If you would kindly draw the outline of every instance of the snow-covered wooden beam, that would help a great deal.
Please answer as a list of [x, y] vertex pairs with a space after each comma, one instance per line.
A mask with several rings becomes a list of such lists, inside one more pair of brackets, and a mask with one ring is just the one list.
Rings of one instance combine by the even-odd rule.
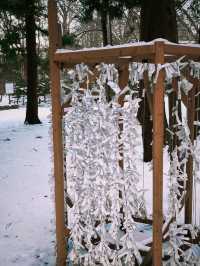
[[140, 58], [145, 59], [152, 59], [155, 52], [155, 48], [153, 44], [134, 43], [134, 44], [111, 46], [100, 48], [94, 48], [78, 50], [69, 50], [63, 49], [57, 50], [54, 56], [54, 60], [58, 62], [66, 62], [70, 64], [78, 64], [84, 62], [87, 64], [90, 63], [97, 63], [97, 64], [102, 62], [107, 63], [126, 63]]
[[[130, 62], [135, 60], [141, 61], [145, 59], [151, 62], [155, 61], [154, 60], [155, 50], [155, 44], [159, 39], [148, 43], [142, 42], [132, 43], [121, 45], [111, 46], [96, 48], [89, 48], [78, 50], [57, 49], [53, 59], [57, 62], [64, 63], [71, 65], [78, 64], [84, 62], [88, 64], [97, 64], [102, 62], [107, 63], [112, 63], [121, 64]], [[200, 45], [187, 45], [171, 43], [166, 40], [161, 40], [164, 44], [164, 48], [165, 62], [170, 62], [176, 58], [184, 55], [190, 58], [200, 58]]]
[[200, 45], [198, 44], [180, 44], [170, 43], [166, 43], [164, 46], [164, 50], [165, 54], [180, 56], [184, 56], [200, 58]]

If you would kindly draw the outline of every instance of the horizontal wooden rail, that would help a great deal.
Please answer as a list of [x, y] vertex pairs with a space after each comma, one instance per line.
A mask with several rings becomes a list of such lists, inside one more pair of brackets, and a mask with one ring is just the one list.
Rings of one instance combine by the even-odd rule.
[[[102, 57], [102, 59], [101, 63], [112, 64], [121, 65], [119, 66], [125, 65], [128, 63], [135, 61], [139, 62], [143, 62], [144, 60], [148, 60], [148, 62], [152, 62], [153, 58], [153, 56], [151, 59], [150, 55], [147, 59], [147, 57], [141, 57], [137, 56], [139, 57], [120, 58], [116, 57]], [[89, 66], [92, 67], [96, 66], [96, 65], [100, 64], [100, 61], [95, 59], [95, 58], [84, 60], [76, 60], [69, 58], [66, 60], [62, 58], [65, 58], [64, 54], [61, 59], [61, 57], [57, 58], [57, 52], [55, 55], [55, 61], [57, 62], [61, 62], [63, 67], [69, 68], [73, 68], [76, 64], [84, 63]]]
[[[54, 61], [64, 63], [68, 66], [68, 65], [72, 66], [79, 63], [84, 62], [87, 64], [97, 64], [102, 62], [107, 63], [125, 64], [132, 61], [140, 61], [147, 60], [152, 63], [155, 53], [155, 48], [154, 43], [144, 44], [139, 43], [138, 45], [134, 43], [135, 44], [130, 44], [119, 46], [121, 45], [105, 47], [97, 48], [93, 48], [78, 50], [73, 50], [61, 49], [56, 51], [54, 55]], [[177, 59], [179, 57], [184, 55], [192, 59], [196, 58], [200, 58], [200, 45], [190, 45], [176, 44], [164, 43], [165, 62], [170, 62]]]
[[76, 51], [66, 50], [57, 50], [57, 51], [54, 56], [54, 60], [58, 62], [67, 62], [71, 64], [75, 64], [83, 62], [88, 63], [96, 63], [107, 62], [111, 63], [117, 61], [121, 63], [125, 62], [126, 63], [133, 60], [133, 58], [141, 58], [146, 59], [150, 58], [151, 59], [155, 52], [155, 48], [154, 45], [148, 45], [150, 44], [142, 45], [137, 45], [133, 45], [121, 46], [117, 46], [92, 49], [74, 50]]
[[164, 46], [164, 50], [165, 54], [180, 56], [186, 56], [200, 58], [200, 45], [193, 45], [169, 44], [165, 44]]

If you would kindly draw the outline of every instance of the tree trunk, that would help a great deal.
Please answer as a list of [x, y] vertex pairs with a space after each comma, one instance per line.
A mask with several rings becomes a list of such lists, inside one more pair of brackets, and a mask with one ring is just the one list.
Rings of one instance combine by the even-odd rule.
[[147, 94], [145, 92], [144, 98], [143, 95], [142, 97], [145, 84], [144, 86], [144, 81], [140, 81], [140, 93], [139, 97], [141, 98], [141, 102], [140, 100], [139, 105], [137, 116], [137, 117], [139, 121], [142, 126], [142, 130], [143, 150], [143, 158], [144, 162], [148, 162], [151, 161], [152, 155], [152, 144], [151, 146], [152, 138], [152, 134], [153, 122], [151, 118], [151, 115], [149, 106], [147, 98]]
[[108, 44], [108, 40], [107, 25], [107, 12], [103, 10], [102, 9], [101, 16], [101, 22], [102, 32], [103, 42], [103, 46], [109, 45]]
[[[140, 41], [151, 41], [157, 38], [163, 38], [173, 42], [178, 42], [178, 36], [177, 27], [175, 5], [174, 0], [141, 0], [141, 14], [140, 37]], [[144, 107], [144, 98], [140, 103], [140, 109], [138, 114], [138, 118], [144, 111], [146, 112], [144, 121], [140, 119], [142, 125], [143, 139], [144, 161], [152, 161], [152, 129], [153, 124], [151, 120], [148, 103], [149, 102], [145, 101], [145, 110]], [[166, 123], [166, 117], [165, 120]]]
[[112, 28], [112, 21], [109, 14], [107, 14], [107, 32], [108, 38], [107, 36], [108, 40], [108, 44], [110, 45], [113, 45]]
[[200, 27], [199, 25], [198, 34], [198, 42], [200, 45]]
[[142, 0], [141, 13], [140, 37], [141, 41], [150, 41], [157, 38], [163, 38], [173, 42], [178, 42], [177, 22], [176, 19], [175, 1], [173, 0]]
[[37, 62], [36, 41], [36, 34], [35, 13], [35, 1], [33, 0], [26, 0], [27, 11], [25, 17], [26, 40], [27, 62], [27, 98], [26, 113], [25, 124], [37, 124], [41, 123], [38, 117], [38, 107], [37, 86]]

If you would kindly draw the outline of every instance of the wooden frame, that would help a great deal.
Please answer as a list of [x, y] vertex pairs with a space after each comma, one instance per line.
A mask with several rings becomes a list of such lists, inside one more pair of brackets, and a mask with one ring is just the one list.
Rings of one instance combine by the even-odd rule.
[[[56, 226], [57, 248], [57, 265], [62, 266], [66, 264], [67, 250], [66, 242], [69, 236], [69, 230], [66, 228], [64, 214], [64, 186], [63, 163], [62, 123], [62, 109], [60, 89], [60, 69], [63, 64], [68, 67], [70, 67], [83, 62], [90, 65], [94, 65], [102, 62], [107, 63], [115, 63], [121, 65], [125, 65], [125, 70], [128, 63], [135, 60], [140, 61], [145, 60], [159, 64], [172, 61], [181, 56], [186, 56], [191, 59], [200, 58], [200, 46], [193, 46], [181, 45], [170, 43], [160, 40], [154, 42], [141, 44], [140, 43], [117, 46], [92, 49], [85, 49], [76, 51], [66, 50], [58, 50], [60, 41], [59, 30], [57, 22], [57, 16], [55, 0], [49, 0], [49, 21], [50, 63], [50, 72], [52, 100], [53, 141], [54, 149], [54, 165], [55, 187]], [[153, 249], [152, 253], [154, 266], [158, 266], [162, 265], [162, 240], [163, 236], [162, 232], [163, 222], [163, 155], [164, 127], [163, 129], [164, 91], [164, 73], [162, 69], [159, 74], [157, 82], [154, 90], [152, 111], [153, 115]], [[186, 208], [185, 212], [187, 217], [187, 222], [191, 222], [192, 212], [192, 160], [190, 157], [188, 166], [189, 181], [187, 185], [188, 192]], [[193, 114], [189, 117], [189, 122], [193, 135], [193, 124], [194, 116], [192, 106], [189, 110]], [[194, 103], [193, 95], [189, 94], [189, 102]], [[122, 70], [122, 75], [126, 76]], [[123, 84], [123, 76], [122, 78], [122, 86]]]
[[53, 141], [54, 163], [55, 191], [55, 201], [56, 223], [56, 243], [57, 247], [56, 249], [57, 253], [57, 257], [56, 264], [60, 266], [66, 265], [66, 259], [67, 255], [66, 242], [65, 236], [66, 236], [65, 224], [64, 209], [64, 180], [63, 153], [62, 130], [62, 108], [61, 104], [60, 77], [60, 66], [53, 59], [54, 54], [57, 48], [58, 49], [60, 45], [59, 28], [57, 24], [57, 18], [56, 5], [54, 1], [48, 1], [48, 10], [49, 38], [50, 48], [49, 46], [50, 66], [51, 91], [52, 99], [52, 112], [53, 134]]

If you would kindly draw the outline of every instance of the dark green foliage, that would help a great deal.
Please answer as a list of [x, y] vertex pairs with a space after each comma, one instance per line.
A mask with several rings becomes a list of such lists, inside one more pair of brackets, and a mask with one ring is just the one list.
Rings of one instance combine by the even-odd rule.
[[32, 12], [33, 8], [35, 11], [35, 15], [39, 16], [38, 17], [42, 15], [44, 10], [43, 11], [44, 7], [42, 4], [40, 0], [29, 1], [27, 0], [1, 0], [0, 3], [0, 10], [5, 11], [7, 11], [14, 15], [18, 18], [24, 18], [24, 17], [27, 13]]
[[[8, 59], [13, 62], [13, 67], [15, 62], [19, 61], [19, 57], [23, 55], [23, 60], [22, 65], [26, 65], [26, 82], [27, 102], [26, 115], [25, 124], [35, 124], [40, 123], [38, 116], [38, 103], [37, 99], [38, 95], [38, 89], [42, 86], [38, 86], [38, 75], [37, 71], [39, 62], [38, 63], [38, 58], [36, 40], [36, 35], [38, 31], [42, 34], [46, 34], [48, 30], [40, 28], [40, 19], [47, 17], [47, 9], [44, 9], [42, 0], [0, 0], [0, 16], [5, 19], [9, 22], [7, 26], [5, 31], [3, 27], [3, 33], [0, 40], [1, 56], [5, 58], [6, 63], [8, 63]], [[18, 85], [20, 86], [20, 81], [18, 84], [18, 79], [19, 75], [13, 80], [17, 85], [17, 95], [21, 94], [21, 91]], [[46, 75], [40, 76], [42, 84], [45, 84], [44, 77], [46, 80]], [[44, 90], [44, 85], [41, 89]]]
[[[137, 5], [139, 5], [140, 1], [138, 0], [93, 0], [95, 1], [87, 0], [80, 0], [81, 5], [81, 9], [79, 19], [83, 21], [84, 22], [88, 22], [92, 20], [93, 18], [94, 11], [96, 11], [99, 15], [101, 19], [101, 27], [102, 31], [103, 43], [104, 46], [108, 44], [108, 43], [112, 44], [112, 38], [111, 21], [116, 18], [122, 18], [122, 17], [124, 13], [125, 9], [129, 9]], [[110, 36], [108, 36], [108, 25], [110, 29]]]
[[19, 54], [24, 54], [24, 49], [21, 45], [20, 41], [20, 37], [19, 32], [15, 31], [9, 31], [11, 32], [7, 32], [4, 36], [0, 38], [0, 48], [2, 55], [3, 53], [6, 58], [14, 58]]
[[62, 45], [65, 46], [74, 46], [76, 41], [76, 38], [74, 34], [66, 34], [62, 36]]
[[43, 35], [49, 34], [47, 28], [41, 28], [38, 22], [42, 19], [47, 18], [47, 11], [44, 7], [41, 0], [36, 0], [32, 1], [26, 0], [0, 0], [0, 15], [1, 23], [7, 24], [6, 27], [3, 27], [3, 34], [0, 35], [0, 50], [3, 55], [7, 58], [11, 58], [15, 57], [19, 55], [25, 55], [25, 48], [22, 44], [26, 36], [25, 21], [25, 17], [32, 12], [34, 15], [36, 23], [35, 26], [36, 31]]
[[50, 89], [49, 72], [49, 59], [47, 55], [48, 55], [48, 51], [44, 51], [44, 53], [43, 55], [39, 57], [38, 68], [39, 72], [38, 79], [38, 95], [44, 96], [50, 93]]
[[189, 8], [190, 8], [193, 14], [196, 18], [198, 23], [200, 23], [200, 4], [199, 0], [193, 0]]
[[81, 18], [85, 21], [89, 21], [92, 19], [93, 13], [95, 10], [100, 13], [103, 12], [108, 13], [111, 19], [116, 18], [121, 18], [123, 15], [124, 9], [127, 8], [132, 8], [132, 7], [140, 4], [140, 1], [138, 0], [109, 0], [111, 1], [103, 0], [93, 0], [95, 1], [87, 0], [80, 0], [82, 7]]

